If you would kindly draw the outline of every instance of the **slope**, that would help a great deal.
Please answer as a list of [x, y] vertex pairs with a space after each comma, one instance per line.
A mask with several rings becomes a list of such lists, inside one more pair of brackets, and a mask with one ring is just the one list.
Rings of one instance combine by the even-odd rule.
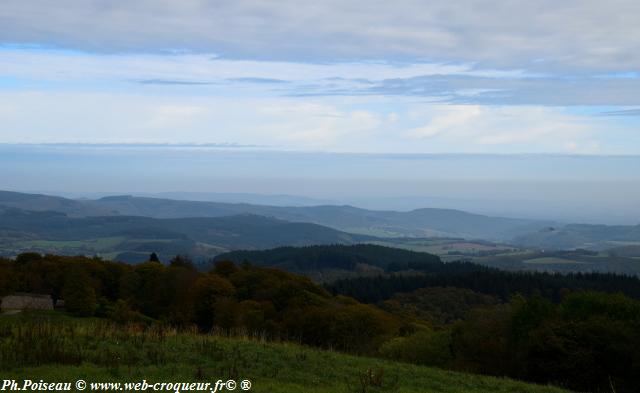
[[[220, 379], [250, 380], [251, 392], [310, 393], [384, 392], [413, 393], [558, 393], [567, 391], [555, 387], [535, 385], [506, 379], [453, 372], [379, 359], [353, 356], [286, 343], [272, 343], [246, 338], [233, 338], [177, 332], [171, 328], [142, 330], [124, 326], [106, 325], [99, 320], [64, 317], [53, 313], [36, 313], [31, 316], [9, 316], [0, 318], [0, 325], [7, 338], [0, 342], [0, 356], [16, 351], [20, 341], [19, 330], [24, 330], [31, 326], [29, 319], [37, 320], [40, 328], [22, 336], [28, 340], [29, 353], [21, 357], [21, 364], [2, 362], [0, 368], [5, 379], [57, 381], [75, 381], [80, 377], [88, 382], [140, 382], [144, 379], [150, 382], [213, 382]], [[85, 348], [77, 354], [81, 357], [58, 359], [59, 352], [49, 351], [46, 360], [29, 362], [30, 357], [37, 357], [37, 349], [52, 341], [56, 343], [67, 343], [73, 348]]]

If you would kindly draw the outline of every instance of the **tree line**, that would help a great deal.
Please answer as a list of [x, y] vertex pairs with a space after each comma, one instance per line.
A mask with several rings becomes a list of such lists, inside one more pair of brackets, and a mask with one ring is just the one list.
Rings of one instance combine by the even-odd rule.
[[[152, 256], [148, 262], [131, 265], [94, 258], [45, 255], [26, 253], [14, 259], [0, 259], [0, 295], [18, 292], [48, 293], [55, 299], [64, 299], [67, 311], [75, 315], [108, 318], [118, 323], [169, 324], [176, 326], [197, 326], [200, 331], [244, 332], [358, 354], [366, 354], [449, 369], [509, 377], [542, 383], [551, 383], [580, 391], [632, 393], [640, 384], [640, 309], [638, 279], [604, 274], [566, 275], [503, 272], [470, 264], [434, 264], [436, 271], [410, 275], [406, 273], [379, 277], [344, 280], [327, 287], [318, 285], [307, 278], [277, 269], [219, 260], [208, 272], [198, 271], [188, 259], [177, 256], [165, 265]], [[355, 299], [372, 302], [389, 299], [379, 304], [364, 304]]]
[[484, 294], [495, 296], [506, 302], [516, 295], [532, 296], [538, 295], [557, 303], [570, 291], [596, 291], [608, 293], [615, 293], [619, 292], [636, 299], [640, 299], [640, 279], [635, 276], [627, 276], [610, 273], [573, 273], [567, 274], [540, 272], [510, 272], [482, 266], [467, 262], [454, 262], [432, 266], [431, 270], [415, 274], [390, 274], [371, 277], [360, 277], [341, 279], [325, 286], [331, 293], [352, 297], [364, 303], [376, 303], [389, 299], [398, 293], [410, 292], [420, 288], [431, 287], [448, 287], [465, 288]]
[[188, 259], [178, 256], [165, 265], [152, 257], [150, 261], [133, 265], [80, 256], [74, 257], [27, 253], [19, 255], [15, 260], [0, 259], [0, 296], [15, 292], [27, 292], [51, 295], [54, 300], [63, 299], [67, 311], [79, 316], [98, 316], [124, 323], [164, 323], [180, 326], [195, 325], [204, 333], [214, 328], [227, 332], [242, 331], [273, 338], [298, 341], [305, 344], [357, 353], [374, 353], [380, 342], [397, 335], [402, 323], [401, 319], [374, 306], [362, 304], [351, 298], [333, 295], [307, 278], [277, 269], [260, 267], [249, 264], [237, 265], [229, 261], [220, 261], [208, 272], [199, 272]]

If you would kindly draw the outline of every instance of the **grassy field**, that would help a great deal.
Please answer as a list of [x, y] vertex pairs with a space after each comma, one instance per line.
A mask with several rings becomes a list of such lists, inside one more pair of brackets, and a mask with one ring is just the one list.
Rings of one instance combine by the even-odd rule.
[[251, 380], [253, 392], [332, 392], [441, 392], [445, 393], [514, 392], [525, 393], [564, 392], [558, 388], [526, 384], [510, 380], [458, 373], [371, 358], [353, 356], [286, 343], [275, 343], [248, 337], [228, 338], [217, 335], [205, 335], [159, 327], [119, 326], [97, 319], [78, 319], [51, 312], [32, 313], [0, 316], [0, 377], [65, 382], [81, 378], [89, 382], [135, 382], [145, 379], [151, 382], [208, 382], [222, 379]]
[[542, 257], [540, 258], [536, 258], [524, 260], [522, 263], [527, 264], [580, 264], [584, 264], [588, 262], [577, 261], [563, 258], [553, 257]]

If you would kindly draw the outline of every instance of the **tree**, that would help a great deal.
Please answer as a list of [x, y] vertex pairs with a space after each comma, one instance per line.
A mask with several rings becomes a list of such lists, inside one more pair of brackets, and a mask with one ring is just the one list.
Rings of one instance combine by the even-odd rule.
[[15, 280], [13, 276], [13, 270], [11, 264], [9, 260], [0, 259], [0, 296], [3, 296], [9, 294], [13, 291], [13, 287]]
[[68, 273], [63, 291], [63, 294], [67, 311], [80, 316], [89, 316], [93, 315], [97, 307], [96, 293], [93, 287], [89, 276], [84, 269], [77, 267]]
[[216, 263], [214, 267], [213, 272], [224, 277], [228, 277], [237, 272], [238, 268], [233, 261], [223, 260]]
[[214, 325], [215, 320], [216, 308], [220, 311], [222, 303], [217, 303], [222, 299], [233, 296], [234, 292], [234, 287], [228, 280], [215, 274], [209, 274], [203, 275], [196, 280], [191, 289], [190, 297], [193, 308], [194, 321], [201, 328], [205, 330], [211, 329]]
[[177, 255], [170, 261], [169, 265], [172, 267], [178, 267], [185, 268], [191, 270], [197, 270], [191, 259], [187, 256]]

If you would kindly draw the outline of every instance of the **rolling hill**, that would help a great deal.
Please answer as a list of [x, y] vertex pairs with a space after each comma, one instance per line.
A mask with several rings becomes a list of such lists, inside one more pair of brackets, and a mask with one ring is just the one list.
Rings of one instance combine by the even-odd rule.
[[53, 210], [77, 217], [100, 216], [140, 216], [158, 218], [215, 217], [243, 214], [254, 214], [288, 221], [313, 223], [348, 232], [387, 237], [409, 236], [414, 237], [445, 236], [505, 241], [517, 236], [540, 230], [556, 223], [522, 219], [493, 217], [449, 209], [424, 208], [407, 212], [370, 210], [349, 206], [324, 205], [320, 206], [298, 206], [290, 207], [211, 202], [189, 201], [129, 196], [118, 196], [106, 197], [94, 200], [74, 200], [43, 195], [0, 192], [0, 206], [14, 207], [25, 210], [42, 211]]

